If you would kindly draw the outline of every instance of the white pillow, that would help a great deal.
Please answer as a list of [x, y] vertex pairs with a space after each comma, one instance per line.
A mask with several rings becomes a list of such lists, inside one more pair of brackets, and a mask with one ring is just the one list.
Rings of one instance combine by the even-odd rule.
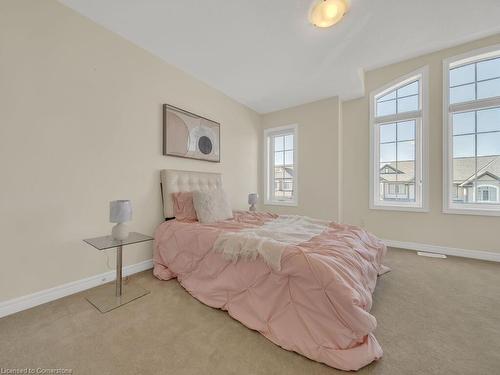
[[216, 190], [202, 191], [193, 191], [193, 203], [199, 222], [204, 223], [211, 223], [228, 219], [233, 218], [233, 213], [226, 194], [224, 190], [220, 189], [214, 189]]

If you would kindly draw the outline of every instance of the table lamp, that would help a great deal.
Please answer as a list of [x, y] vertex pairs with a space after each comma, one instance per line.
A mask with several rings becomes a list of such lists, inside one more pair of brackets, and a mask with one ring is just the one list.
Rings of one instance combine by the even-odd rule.
[[256, 193], [249, 193], [248, 196], [248, 204], [250, 204], [249, 210], [253, 212], [254, 211], [256, 211], [256, 207], [255, 205], [258, 201], [258, 194]]
[[118, 200], [110, 202], [110, 222], [117, 223], [112, 229], [112, 237], [117, 240], [124, 240], [128, 238], [129, 232], [129, 228], [125, 223], [132, 219], [132, 206], [130, 200]]

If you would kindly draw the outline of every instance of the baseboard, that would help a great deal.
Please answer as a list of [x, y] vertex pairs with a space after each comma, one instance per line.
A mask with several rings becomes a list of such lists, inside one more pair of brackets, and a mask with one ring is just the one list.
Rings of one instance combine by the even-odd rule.
[[500, 253], [491, 252], [487, 251], [471, 250], [433, 245], [431, 245], [418, 243], [389, 240], [383, 240], [387, 246], [397, 248], [416, 251], [438, 253], [453, 256], [483, 260], [489, 261], [500, 262]]
[[[111, 281], [115, 279], [115, 271], [108, 272], [72, 282], [24, 296], [1, 302], [0, 303], [0, 318], [14, 313], [40, 305], [75, 293], [95, 287]], [[383, 239], [384, 243], [389, 247], [399, 248], [407, 250], [438, 253], [453, 256], [489, 261], [500, 262], [500, 253], [476, 250], [471, 250], [418, 243], [389, 240]], [[142, 262], [124, 267], [123, 272], [124, 276], [130, 275], [153, 268], [153, 261], [150, 259]]]
[[[116, 275], [115, 271], [111, 271], [100, 274], [65, 284], [24, 296], [0, 302], [0, 318], [14, 313], [40, 305], [84, 290], [92, 288], [111, 281], [115, 280]], [[133, 274], [153, 268], [153, 260], [149, 259], [123, 268], [123, 275], [125, 276]]]

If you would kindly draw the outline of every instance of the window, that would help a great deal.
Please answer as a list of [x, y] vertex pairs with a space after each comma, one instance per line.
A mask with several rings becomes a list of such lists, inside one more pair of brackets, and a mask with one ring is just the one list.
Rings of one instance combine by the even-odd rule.
[[298, 171], [297, 166], [297, 125], [293, 125], [276, 128], [266, 129], [264, 133], [265, 155], [265, 204], [288, 205], [297, 205], [297, 175]]
[[481, 202], [497, 202], [498, 200], [498, 187], [494, 186], [478, 186], [477, 189], [478, 191], [477, 196], [477, 200]]
[[426, 137], [427, 129], [427, 68], [423, 68], [371, 94], [370, 100], [371, 156], [370, 181], [370, 209], [385, 209], [423, 211], [427, 211], [427, 167]]
[[498, 195], [500, 184], [500, 45], [448, 59], [444, 63], [444, 175], [444, 212], [486, 215], [500, 215], [500, 203]]

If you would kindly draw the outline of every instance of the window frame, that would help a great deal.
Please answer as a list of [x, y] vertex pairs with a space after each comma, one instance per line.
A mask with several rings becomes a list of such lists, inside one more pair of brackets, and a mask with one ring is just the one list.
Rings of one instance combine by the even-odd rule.
[[[487, 200], [480, 199], [478, 200], [484, 202], [488, 202], [492, 203], [495, 202], [499, 202], [498, 197], [499, 192], [499, 188], [500, 187], [489, 184], [482, 184], [484, 185], [479, 185], [476, 187], [477, 191], [477, 195], [480, 196], [479, 192], [481, 188], [487, 188], [488, 196], [489, 199]], [[495, 195], [496, 199], [494, 200], [491, 199], [491, 193], [490, 195], [491, 190], [489, 189], [493, 189], [495, 191]]]
[[[296, 124], [281, 126], [264, 129], [264, 201], [265, 205], [288, 206], [298, 206], [298, 135], [298, 125]], [[293, 179], [293, 198], [290, 200], [280, 200], [275, 198], [272, 192], [275, 184], [273, 171], [274, 169], [274, 161], [272, 161], [271, 156], [274, 152], [271, 140], [273, 137], [288, 134], [294, 134], [293, 157], [294, 174]]]
[[[370, 93], [370, 138], [369, 205], [369, 209], [418, 212], [429, 212], [429, 198], [428, 143], [428, 130], [429, 84], [428, 79], [430, 67], [426, 66], [399, 78]], [[380, 152], [379, 131], [380, 125], [401, 122], [415, 119], [415, 162], [416, 166], [415, 171], [415, 202], [388, 202], [380, 199]], [[376, 115], [376, 103], [377, 99], [416, 80], [419, 80], [419, 90], [420, 110], [378, 117]], [[420, 175], [417, 179], [417, 169]], [[420, 187], [416, 187], [419, 180]]]
[[452, 196], [453, 188], [453, 163], [452, 146], [453, 138], [452, 117], [453, 113], [476, 111], [493, 108], [500, 107], [500, 96], [489, 98], [450, 104], [450, 90], [449, 86], [451, 69], [500, 57], [500, 44], [496, 44], [488, 47], [477, 49], [458, 55], [443, 60], [443, 207], [442, 211], [446, 214], [460, 214], [486, 216], [500, 216], [500, 205], [494, 205], [486, 203], [468, 203], [466, 204], [453, 202]]

